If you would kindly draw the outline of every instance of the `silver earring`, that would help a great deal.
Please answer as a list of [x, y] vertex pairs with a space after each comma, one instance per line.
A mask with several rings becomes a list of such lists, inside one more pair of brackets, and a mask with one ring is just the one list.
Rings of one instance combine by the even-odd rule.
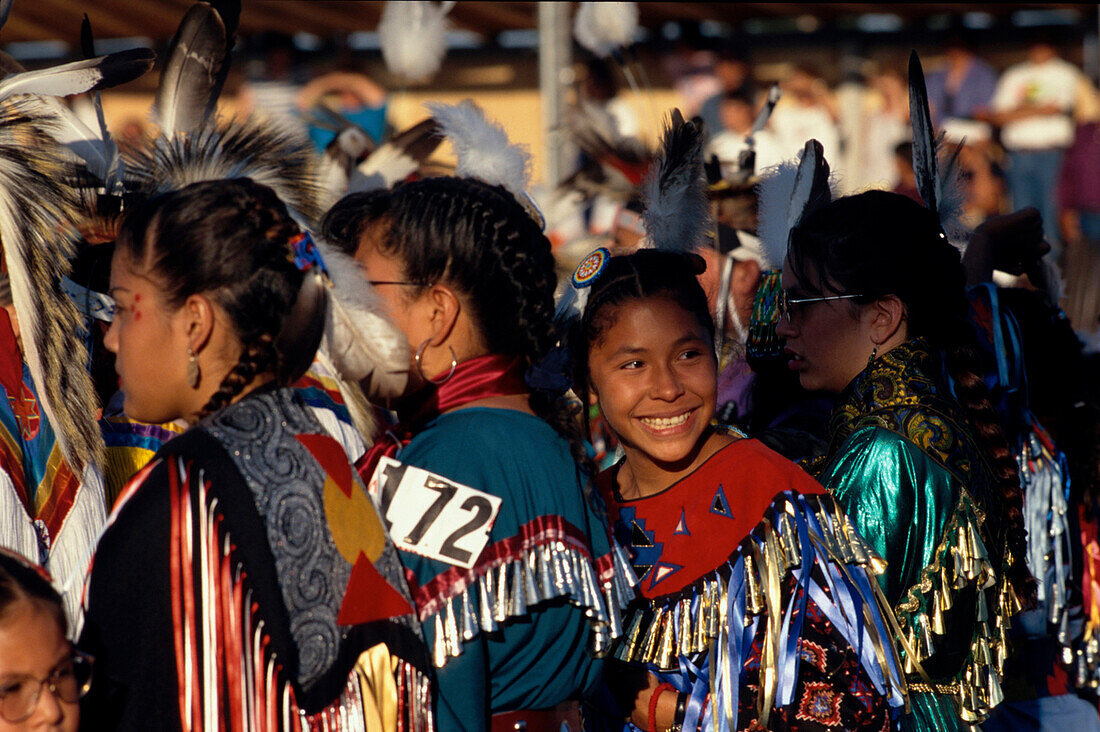
[[187, 367], [187, 377], [189, 385], [192, 389], [197, 389], [200, 382], [200, 372], [195, 353], [191, 347], [188, 347], [188, 353], [189, 359]]
[[450, 370], [446, 376], [439, 380], [434, 380], [428, 377], [424, 372], [421, 363], [421, 358], [423, 353], [431, 339], [427, 339], [418, 346], [415, 356], [415, 364], [420, 375], [423, 380], [434, 385], [441, 385], [447, 382], [453, 375], [457, 366], [457, 361], [456, 354], [453, 347], [449, 347], [451, 353], [452, 359]]

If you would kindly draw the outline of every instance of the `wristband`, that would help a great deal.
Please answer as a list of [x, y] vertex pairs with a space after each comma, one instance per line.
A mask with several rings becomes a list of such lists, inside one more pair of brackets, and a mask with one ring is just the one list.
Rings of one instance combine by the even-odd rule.
[[656, 727], [656, 710], [660, 696], [666, 691], [675, 691], [674, 687], [670, 684], [665, 682], [658, 685], [654, 690], [649, 702], [647, 722], [647, 732], [657, 732]]

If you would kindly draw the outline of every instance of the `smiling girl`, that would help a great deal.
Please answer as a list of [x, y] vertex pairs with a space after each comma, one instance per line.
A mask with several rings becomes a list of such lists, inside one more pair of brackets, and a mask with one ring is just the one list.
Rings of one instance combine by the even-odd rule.
[[[852, 646], [882, 633], [881, 619], [866, 580], [872, 559], [816, 481], [758, 441], [714, 425], [716, 374], [712, 323], [704, 293], [696, 280], [703, 261], [695, 256], [644, 249], [632, 255], [611, 258], [594, 282], [575, 337], [578, 393], [592, 393], [624, 450], [624, 459], [597, 478], [620, 541], [629, 548], [645, 604], [625, 624], [628, 630], [617, 657], [632, 663], [637, 681], [619, 702], [629, 710], [632, 723], [641, 729], [745, 728], [755, 723], [775, 729], [882, 729], [890, 724], [890, 703], [902, 703], [891, 691], [891, 653], [861, 657]], [[868, 611], [864, 629], [851, 628], [834, 604], [842, 599]], [[817, 583], [825, 576], [840, 577], [836, 563], [846, 564], [849, 580], [839, 579], [826, 594]]]

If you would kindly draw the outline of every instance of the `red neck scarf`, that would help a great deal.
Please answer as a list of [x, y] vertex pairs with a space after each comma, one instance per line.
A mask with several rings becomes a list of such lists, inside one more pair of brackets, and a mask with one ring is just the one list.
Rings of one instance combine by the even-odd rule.
[[399, 410], [400, 424], [379, 437], [375, 443], [355, 465], [365, 483], [369, 481], [382, 456], [392, 457], [433, 419], [442, 414], [474, 401], [494, 397], [527, 394], [530, 390], [525, 382], [520, 361], [513, 357], [498, 355], [488, 355], [474, 358], [458, 364], [453, 373], [444, 383], [427, 388], [405, 408]]

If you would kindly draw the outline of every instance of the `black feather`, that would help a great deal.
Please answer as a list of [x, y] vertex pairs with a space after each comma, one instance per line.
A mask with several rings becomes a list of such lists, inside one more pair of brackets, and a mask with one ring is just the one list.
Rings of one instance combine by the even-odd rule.
[[930, 112], [924, 75], [919, 57], [914, 49], [909, 60], [909, 102], [911, 123], [913, 128], [913, 163], [917, 189], [926, 207], [936, 214], [939, 204], [936, 194], [937, 168], [937, 144]]
[[141, 76], [150, 70], [154, 65], [156, 58], [155, 52], [151, 49], [145, 48], [136, 48], [107, 55], [99, 66], [103, 79], [89, 91], [95, 91], [112, 88], [129, 82]]
[[170, 44], [167, 61], [163, 70], [155, 101], [155, 108], [161, 128], [167, 134], [195, 129], [214, 111], [223, 79], [222, 74], [227, 54], [226, 27], [219, 13], [209, 3], [197, 2], [189, 9]]
[[81, 26], [81, 37], [80, 37], [82, 53], [85, 59], [95, 58], [93, 35], [89, 18], [85, 12]]
[[422, 162], [428, 158], [439, 146], [443, 140], [439, 127], [435, 120], [430, 117], [393, 136], [387, 143], [402, 149], [409, 157]]

